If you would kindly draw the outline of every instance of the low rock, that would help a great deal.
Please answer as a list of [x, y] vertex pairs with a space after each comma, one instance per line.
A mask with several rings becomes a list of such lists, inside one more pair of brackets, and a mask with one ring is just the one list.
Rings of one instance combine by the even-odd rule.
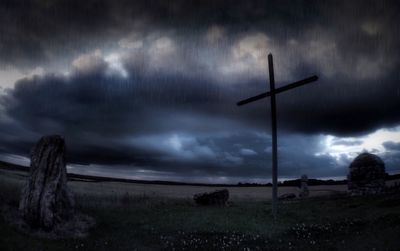
[[288, 200], [295, 199], [297, 197], [296, 194], [292, 193], [285, 193], [287, 194], [283, 194], [278, 197], [279, 200]]
[[226, 188], [222, 190], [218, 190], [210, 193], [207, 193], [195, 194], [193, 198], [196, 203], [200, 205], [215, 205], [224, 206], [226, 205], [229, 198], [229, 192]]

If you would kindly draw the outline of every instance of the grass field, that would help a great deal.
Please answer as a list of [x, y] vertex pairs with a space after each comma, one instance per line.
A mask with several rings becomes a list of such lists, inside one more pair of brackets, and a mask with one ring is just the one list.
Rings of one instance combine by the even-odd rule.
[[[28, 236], [7, 225], [4, 218], [0, 217], [0, 249], [5, 250], [135, 250], [325, 250], [400, 250], [400, 195], [394, 194], [380, 197], [350, 198], [339, 194], [346, 189], [342, 186], [320, 187], [311, 187], [312, 197], [306, 200], [282, 202], [279, 207], [279, 217], [275, 222], [271, 215], [269, 202], [270, 188], [265, 187], [243, 188], [236, 187], [228, 188], [232, 197], [229, 207], [201, 207], [194, 205], [191, 199], [193, 193], [214, 190], [214, 187], [201, 187], [114, 183], [106, 182], [79, 182], [75, 181], [68, 184], [75, 193], [80, 211], [95, 217], [97, 224], [86, 239], [48, 240]], [[23, 173], [0, 170], [0, 197], [2, 205], [17, 206], [20, 190], [25, 178]], [[296, 188], [285, 187], [281, 192], [296, 191]]]

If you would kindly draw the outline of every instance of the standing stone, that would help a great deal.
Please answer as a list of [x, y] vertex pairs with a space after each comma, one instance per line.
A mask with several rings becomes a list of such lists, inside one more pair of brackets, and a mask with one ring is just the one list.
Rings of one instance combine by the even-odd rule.
[[63, 137], [56, 135], [42, 137], [37, 144], [32, 150], [31, 155], [31, 162], [28, 181], [23, 190], [19, 206], [19, 209], [25, 222], [32, 228], [37, 228], [49, 231], [53, 229], [56, 225], [69, 219], [74, 216], [74, 200], [67, 186], [67, 179], [65, 159], [65, 143]]
[[305, 198], [309, 196], [308, 181], [308, 179], [307, 175], [302, 175], [301, 178], [301, 183], [299, 197], [301, 198]]
[[385, 188], [385, 180], [386, 176], [384, 163], [381, 158], [373, 154], [367, 153], [362, 153], [353, 160], [349, 167], [348, 182], [348, 190], [351, 195], [362, 195], [379, 194], [383, 192]]

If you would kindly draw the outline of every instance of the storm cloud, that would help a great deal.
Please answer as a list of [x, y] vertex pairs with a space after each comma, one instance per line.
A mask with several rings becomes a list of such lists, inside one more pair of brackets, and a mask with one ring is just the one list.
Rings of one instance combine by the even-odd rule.
[[[135, 172], [153, 171], [184, 179], [188, 177], [227, 177], [232, 180], [255, 179], [269, 176], [269, 104], [267, 99], [242, 107], [235, 106], [237, 101], [267, 91], [267, 54], [271, 52], [274, 56], [277, 85], [281, 86], [315, 74], [319, 76], [318, 82], [278, 95], [278, 117], [281, 175], [286, 178], [310, 172], [319, 177], [345, 176], [347, 166], [353, 154], [365, 146], [367, 136], [383, 128], [395, 128], [400, 124], [399, 51], [399, 4], [394, 1], [216, 1], [2, 1], [0, 9], [0, 56], [1, 74], [20, 73], [12, 83], [5, 84], [0, 99], [0, 148], [3, 153], [27, 156], [30, 148], [40, 136], [47, 134], [63, 134], [68, 144], [68, 159], [71, 164], [82, 164], [81, 170], [89, 170], [91, 165], [101, 169], [131, 170]], [[336, 138], [328, 145], [339, 154], [331, 154], [323, 149], [330, 134]], [[383, 155], [392, 149], [390, 143], [385, 143], [379, 153]], [[399, 132], [395, 129], [397, 133], [393, 144], [400, 142]], [[395, 170], [399, 163], [395, 161], [390, 169]], [[341, 147], [353, 152], [342, 153]]]

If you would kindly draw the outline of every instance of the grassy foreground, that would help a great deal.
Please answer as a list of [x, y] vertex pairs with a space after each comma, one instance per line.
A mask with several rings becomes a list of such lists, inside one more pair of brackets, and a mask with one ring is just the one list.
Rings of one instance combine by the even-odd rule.
[[[84, 239], [52, 240], [41, 239], [25, 235], [10, 226], [0, 216], [0, 251], [15, 250], [134, 250], [325, 250], [400, 250], [400, 195], [387, 195], [383, 197], [356, 198], [340, 197], [323, 197], [281, 203], [279, 209], [279, 219], [274, 222], [270, 213], [270, 204], [266, 202], [242, 201], [233, 203], [227, 207], [199, 207], [193, 204], [191, 200], [183, 199], [171, 199], [142, 196], [103, 197], [77, 194], [77, 202], [81, 211], [94, 217], [98, 224], [92, 229], [90, 236]], [[0, 187], [1, 204], [17, 206], [20, 186], [2, 183]]]

